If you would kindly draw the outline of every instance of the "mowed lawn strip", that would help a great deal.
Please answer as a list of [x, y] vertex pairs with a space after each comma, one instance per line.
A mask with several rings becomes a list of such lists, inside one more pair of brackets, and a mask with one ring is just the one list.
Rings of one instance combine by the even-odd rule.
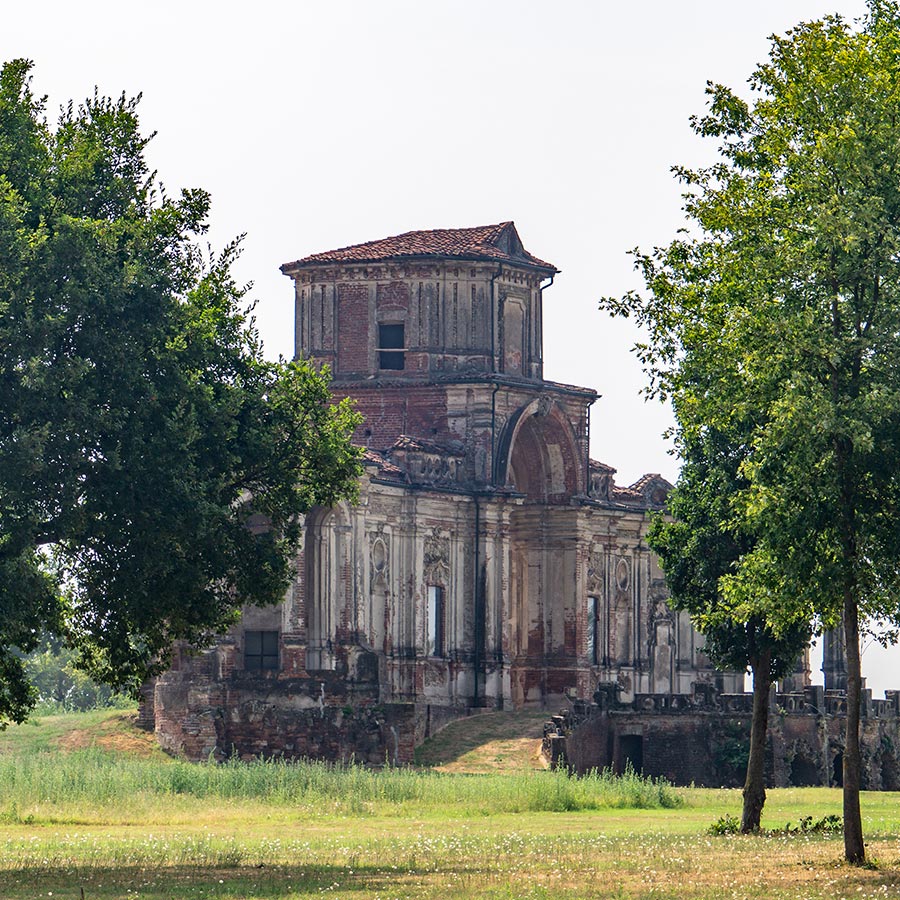
[[[73, 830], [6, 828], [0, 834], [4, 865], [0, 873], [0, 895], [15, 900], [39, 896], [78, 897], [82, 887], [87, 898], [144, 897], [150, 900], [198, 896], [229, 898], [338, 896], [429, 897], [631, 897], [708, 898], [734, 897], [813, 898], [897, 896], [900, 885], [896, 837], [870, 841], [870, 854], [880, 861], [877, 869], [854, 869], [840, 863], [841, 843], [839, 837], [799, 836], [714, 837], [659, 829], [660, 821], [629, 831], [620, 810], [571, 814], [503, 816], [483, 821], [345, 821], [268, 825], [257, 820], [249, 833], [236, 827], [92, 829]], [[681, 812], [667, 813], [673, 823]]]
[[[721, 816], [740, 812], [739, 790], [675, 789], [641, 780], [575, 779], [531, 769], [476, 775], [443, 772], [249, 764], [195, 765], [152, 753], [121, 751], [131, 739], [119, 737], [111, 752], [100, 738], [105, 733], [128, 734], [129, 721], [118, 714], [9, 729], [0, 748], [0, 897], [8, 900], [44, 897], [96, 900], [210, 898], [237, 900], [320, 897], [437, 898], [674, 898], [694, 900], [729, 898], [868, 898], [900, 896], [900, 795], [865, 793], [862, 806], [874, 869], [854, 869], [842, 864], [840, 835], [783, 834], [712, 837], [705, 829]], [[769, 829], [840, 813], [841, 793], [833, 788], [770, 790], [763, 822]], [[486, 757], [469, 738], [470, 749], [455, 751], [457, 760], [474, 751], [479, 768]], [[498, 735], [487, 729], [486, 742]]]

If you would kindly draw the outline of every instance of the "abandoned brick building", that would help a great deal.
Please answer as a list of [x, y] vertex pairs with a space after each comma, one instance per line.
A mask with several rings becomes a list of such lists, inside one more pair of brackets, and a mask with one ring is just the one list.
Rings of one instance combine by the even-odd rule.
[[[428, 732], [474, 708], [558, 707], [612, 688], [622, 709], [644, 697], [696, 696], [699, 689], [730, 696], [743, 692], [743, 674], [714, 672], [688, 619], [668, 609], [664, 579], [644, 539], [651, 513], [662, 508], [670, 485], [658, 475], [647, 475], [628, 488], [615, 485], [613, 468], [588, 458], [592, 390], [544, 380], [542, 357], [542, 306], [558, 269], [526, 251], [513, 224], [416, 232], [306, 257], [281, 268], [294, 281], [296, 354], [331, 367], [335, 396], [351, 396], [365, 419], [354, 439], [366, 447], [359, 502], [309, 512], [291, 590], [278, 608], [246, 610], [241, 624], [201, 653], [178, 652], [172, 670], [157, 681], [151, 708], [162, 745], [198, 758], [236, 753], [405, 761]], [[809, 676], [801, 664], [794, 687], [803, 691]]]

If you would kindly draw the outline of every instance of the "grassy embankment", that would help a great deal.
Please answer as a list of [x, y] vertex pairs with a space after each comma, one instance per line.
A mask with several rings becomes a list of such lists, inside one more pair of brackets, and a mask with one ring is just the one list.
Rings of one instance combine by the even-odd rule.
[[[41, 896], [111, 900], [115, 898], [253, 900], [322, 896], [353, 898], [614, 898], [867, 898], [900, 896], [900, 805], [897, 794], [866, 794], [863, 809], [875, 869], [854, 870], [842, 865], [840, 836], [794, 835], [712, 838], [703, 832], [720, 815], [739, 812], [739, 791], [675, 789], [637, 779], [577, 778], [531, 769], [502, 770], [504, 765], [533, 760], [534, 722], [523, 718], [517, 739], [514, 719], [479, 721], [424, 749], [423, 757], [447, 767], [483, 769], [493, 757], [501, 771], [486, 776], [443, 771], [336, 769], [321, 765], [233, 764], [221, 766], [193, 765], [163, 757], [120, 713], [85, 719], [58, 716], [0, 734], [0, 898], [16, 900]], [[840, 812], [840, 792], [823, 788], [771, 791], [765, 821], [770, 827]]]

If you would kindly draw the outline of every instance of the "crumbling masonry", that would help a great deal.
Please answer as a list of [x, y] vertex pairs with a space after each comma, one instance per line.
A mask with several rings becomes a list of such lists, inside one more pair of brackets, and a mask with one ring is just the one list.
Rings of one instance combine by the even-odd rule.
[[[334, 395], [352, 397], [365, 420], [354, 439], [366, 448], [359, 502], [308, 514], [294, 582], [280, 607], [246, 610], [241, 624], [200, 654], [178, 649], [171, 671], [157, 681], [148, 709], [163, 747], [199, 758], [257, 754], [406, 762], [418, 743], [448, 720], [480, 708], [557, 707], [611, 694], [616, 711], [634, 707], [631, 719], [602, 712], [607, 763], [623, 757], [618, 735], [652, 734], [668, 698], [740, 694], [744, 675], [714, 672], [687, 617], [669, 610], [663, 576], [644, 539], [651, 512], [662, 509], [670, 484], [654, 474], [626, 488], [615, 485], [613, 468], [589, 459], [589, 411], [597, 395], [590, 390], [543, 379], [541, 306], [558, 270], [526, 251], [512, 222], [492, 226], [417, 232], [318, 254], [281, 266], [294, 283], [296, 354], [332, 368]], [[809, 676], [801, 664], [793, 685], [803, 691]], [[664, 728], [652, 743], [668, 744]], [[570, 740], [569, 758], [581, 752]]]

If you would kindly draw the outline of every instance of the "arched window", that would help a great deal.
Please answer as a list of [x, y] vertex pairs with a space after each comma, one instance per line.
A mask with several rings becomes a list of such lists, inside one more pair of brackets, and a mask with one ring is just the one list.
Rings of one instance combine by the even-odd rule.
[[600, 608], [600, 599], [595, 596], [588, 596], [587, 601], [586, 630], [586, 652], [589, 664], [594, 665], [599, 665], [601, 656]]

